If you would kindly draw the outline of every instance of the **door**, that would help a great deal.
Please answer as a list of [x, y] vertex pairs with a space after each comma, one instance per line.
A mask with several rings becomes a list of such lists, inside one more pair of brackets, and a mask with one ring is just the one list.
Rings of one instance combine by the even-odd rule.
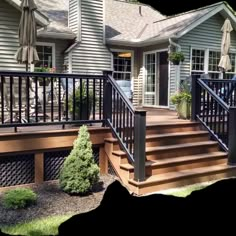
[[144, 68], [145, 66], [144, 75], [144, 98], [143, 102], [144, 106], [148, 106], [167, 107], [168, 105], [168, 83], [169, 85], [168, 78], [168, 55], [167, 51], [162, 51], [164, 52], [157, 52], [149, 53], [145, 54], [144, 59]]
[[169, 85], [168, 76], [168, 54], [165, 50], [165, 52], [160, 52], [159, 55], [159, 91], [159, 95], [158, 93], [159, 99], [159, 104], [156, 105], [163, 106], [168, 106], [168, 83]]

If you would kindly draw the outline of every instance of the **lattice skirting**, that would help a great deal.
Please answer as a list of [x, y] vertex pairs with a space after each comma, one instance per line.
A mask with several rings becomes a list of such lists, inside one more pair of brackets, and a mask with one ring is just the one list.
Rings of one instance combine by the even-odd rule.
[[[38, 177], [35, 173], [35, 169], [39, 168], [35, 161], [35, 154], [14, 154], [16, 155], [2, 156], [0, 158], [0, 188], [3, 187], [35, 183], [35, 182]], [[70, 153], [71, 150], [67, 149], [68, 150], [62, 150], [58, 151], [58, 150], [48, 152], [44, 152], [42, 156], [43, 170], [41, 181], [37, 181], [38, 182], [53, 180], [57, 180], [59, 177], [59, 173], [62, 166], [66, 158]], [[93, 149], [93, 154], [96, 164], [99, 164], [99, 147], [94, 146]]]
[[[62, 166], [66, 158], [70, 153], [71, 150], [65, 150], [61, 151], [57, 151], [45, 152], [44, 155], [44, 181], [55, 180], [59, 178], [59, 173]], [[99, 164], [99, 147], [93, 147], [93, 154], [96, 164]]]
[[117, 176], [117, 175], [114, 168], [113, 167], [109, 160], [108, 161], [108, 174], [115, 176]]
[[25, 184], [34, 183], [34, 177], [35, 179], [34, 171], [35, 167], [34, 162], [34, 154], [19, 154], [21, 155], [3, 156], [0, 159], [0, 187], [4, 187], [18, 185]]

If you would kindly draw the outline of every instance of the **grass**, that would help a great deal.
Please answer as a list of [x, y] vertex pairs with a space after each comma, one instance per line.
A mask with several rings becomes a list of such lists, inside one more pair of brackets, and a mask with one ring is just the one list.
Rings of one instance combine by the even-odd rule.
[[48, 217], [40, 219], [36, 219], [31, 221], [10, 226], [0, 226], [1, 229], [4, 233], [12, 235], [28, 235], [32, 236], [45, 235], [57, 235], [58, 233], [58, 228], [61, 223], [69, 219], [72, 215], [71, 213], [71, 215], [55, 216]]
[[170, 189], [169, 191], [163, 192], [164, 194], [171, 195], [179, 197], [185, 197], [189, 195], [194, 191], [200, 190], [212, 184], [217, 181], [209, 181], [211, 182], [200, 183], [196, 184], [183, 187], [176, 189]]

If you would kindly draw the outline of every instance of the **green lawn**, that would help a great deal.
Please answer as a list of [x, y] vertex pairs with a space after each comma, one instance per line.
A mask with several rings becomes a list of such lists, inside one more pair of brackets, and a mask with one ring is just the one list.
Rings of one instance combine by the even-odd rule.
[[[69, 215], [59, 216], [55, 216], [39, 219], [38, 219], [28, 222], [11, 226], [0, 226], [3, 232], [13, 235], [28, 235], [32, 236], [41, 235], [57, 235], [58, 233], [58, 228], [60, 224], [68, 219], [73, 215], [71, 214]], [[173, 190], [169, 191], [164, 194], [171, 195], [172, 195], [180, 197], [185, 197], [191, 193], [193, 191], [202, 189], [207, 186], [213, 183], [211, 182], [208, 183], [192, 185]]]
[[57, 235], [58, 233], [58, 228], [60, 224], [70, 218], [73, 215], [65, 215], [63, 216], [54, 216], [40, 219], [32, 220], [32, 221], [19, 224], [12, 226], [0, 226], [2, 232], [12, 235], [28, 235], [32, 236], [45, 235]]

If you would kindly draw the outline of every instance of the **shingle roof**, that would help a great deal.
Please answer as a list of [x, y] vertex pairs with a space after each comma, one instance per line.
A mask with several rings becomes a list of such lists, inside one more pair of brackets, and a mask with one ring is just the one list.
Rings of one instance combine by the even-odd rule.
[[138, 37], [140, 33], [145, 27], [147, 24], [151, 24], [153, 21], [165, 19], [166, 17], [151, 7], [147, 5], [136, 3], [129, 3], [121, 1], [113, 0], [105, 0], [106, 5], [105, 7], [106, 11], [105, 15], [106, 31], [106, 38], [108, 39], [125, 40], [134, 39]]
[[[166, 17], [162, 15], [157, 11], [148, 6], [140, 4], [130, 4], [115, 0], [106, 0], [106, 37], [110, 42], [115, 41], [121, 41], [140, 42], [156, 38], [157, 41], [163, 39], [167, 39], [178, 35], [182, 31], [199, 19], [217, 8], [225, 3], [221, 2], [197, 9], [176, 15]], [[139, 11], [139, 7], [140, 5], [144, 16], [140, 16]]]
[[46, 15], [50, 20], [50, 22], [48, 26], [44, 29], [39, 30], [38, 35], [47, 37], [47, 33], [52, 35], [53, 33], [60, 34], [66, 34], [68, 38], [75, 38], [76, 36], [68, 26], [68, 8], [69, 0], [40, 0], [35, 0], [35, 2], [37, 6], [39, 11]]

